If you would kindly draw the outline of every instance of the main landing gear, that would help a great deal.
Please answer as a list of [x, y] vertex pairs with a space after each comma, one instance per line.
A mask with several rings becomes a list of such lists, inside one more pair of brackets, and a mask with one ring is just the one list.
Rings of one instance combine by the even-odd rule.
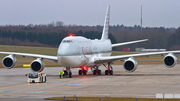
[[82, 67], [82, 70], [79, 70], [79, 75], [87, 75], [88, 68], [84, 67]]
[[65, 77], [68, 78], [66, 77], [72, 78], [72, 73], [70, 69], [70, 67], [66, 67], [66, 70], [62, 70], [64, 71], [64, 77]]
[[[109, 62], [108, 65], [108, 67], [107, 67], [103, 64], [107, 69], [106, 71], [105, 69], [105, 75], [113, 75], [113, 69], [111, 65], [111, 62]], [[96, 67], [91, 67], [91, 71], [92, 71], [95, 76], [96, 74], [101, 75], [101, 71], [98, 66]], [[86, 67], [82, 67], [80, 71], [79, 69], [79, 75], [87, 75], [88, 68]]]
[[93, 69], [93, 74], [96, 75], [96, 74], [101, 75], [101, 70], [97, 69], [99, 68], [97, 66], [94, 71]]
[[[113, 69], [110, 62], [108, 64], [107, 70], [105, 70], [105, 75], [109, 75], [107, 74], [113, 75]], [[103, 65], [106, 67], [104, 64]]]

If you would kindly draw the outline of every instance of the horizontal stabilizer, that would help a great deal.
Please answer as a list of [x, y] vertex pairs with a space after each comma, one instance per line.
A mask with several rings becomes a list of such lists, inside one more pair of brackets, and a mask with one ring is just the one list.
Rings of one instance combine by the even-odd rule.
[[120, 43], [114, 44], [112, 44], [112, 47], [114, 47], [126, 45], [136, 43], [147, 41], [149, 40], [147, 39], [143, 39], [145, 40], [140, 40], [127, 42]]

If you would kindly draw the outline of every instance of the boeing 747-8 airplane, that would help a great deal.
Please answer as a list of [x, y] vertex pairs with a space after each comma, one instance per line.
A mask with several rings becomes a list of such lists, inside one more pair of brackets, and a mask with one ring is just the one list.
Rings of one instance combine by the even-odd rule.
[[44, 68], [43, 58], [44, 59], [46, 59], [51, 60], [55, 62], [58, 62], [61, 66], [66, 67], [65, 73], [69, 75], [69, 77], [72, 77], [71, 68], [80, 68], [79, 73], [79, 75], [86, 75], [87, 73], [88, 68], [92, 69], [93, 74], [101, 74], [101, 70], [98, 68], [100, 65], [104, 65], [104, 63], [108, 63], [107, 70], [105, 70], [105, 75], [109, 75], [107, 74], [113, 75], [113, 68], [111, 65], [114, 61], [119, 60], [125, 60], [123, 65], [126, 72], [132, 72], [136, 70], [138, 64], [134, 58], [137, 57], [147, 56], [154, 55], [162, 54], [165, 55], [164, 60], [163, 59], [165, 66], [170, 67], [172, 67], [176, 65], [177, 61], [177, 59], [174, 53], [180, 53], [180, 51], [172, 51], [158, 52], [146, 53], [129, 55], [111, 56], [112, 48], [113, 47], [115, 47], [140, 42], [147, 41], [147, 39], [135, 41], [120, 43], [115, 44], [111, 44], [111, 40], [109, 39], [108, 38], [109, 26], [110, 10], [110, 6], [107, 7], [107, 8], [102, 36], [100, 40], [91, 40], [81, 36], [73, 36], [65, 37], [60, 44], [57, 52], [57, 56], [52, 56], [33, 54], [24, 53], [8, 52], [0, 52], [0, 54], [9, 54], [3, 59], [2, 63], [5, 68], [10, 69], [14, 67], [15, 67], [17, 61], [16, 60], [15, 56], [18, 55], [32, 57], [37, 58], [37, 59], [31, 62], [31, 66], [30, 67], [33, 72], [42, 72]]

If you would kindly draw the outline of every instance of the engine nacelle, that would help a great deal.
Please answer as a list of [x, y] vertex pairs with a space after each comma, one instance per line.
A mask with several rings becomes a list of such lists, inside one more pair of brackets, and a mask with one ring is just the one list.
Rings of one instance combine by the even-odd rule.
[[176, 65], [177, 61], [177, 57], [175, 56], [171, 53], [170, 53], [164, 57], [163, 61], [165, 66], [169, 68], [171, 68]]
[[41, 58], [39, 58], [31, 62], [31, 66], [30, 67], [33, 72], [40, 72], [44, 70], [44, 63]]
[[10, 69], [16, 66], [17, 60], [16, 62], [16, 58], [12, 55], [10, 55], [5, 57], [4, 57], [2, 61], [3, 66], [8, 69]]
[[124, 68], [126, 71], [127, 72], [132, 72], [136, 70], [137, 69], [138, 63], [132, 58], [127, 58], [129, 59], [125, 60], [124, 65], [123, 63]]

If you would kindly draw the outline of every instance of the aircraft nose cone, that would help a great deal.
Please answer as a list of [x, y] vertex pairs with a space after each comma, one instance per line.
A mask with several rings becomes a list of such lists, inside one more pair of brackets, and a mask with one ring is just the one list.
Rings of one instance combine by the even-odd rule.
[[61, 56], [66, 56], [70, 54], [70, 51], [69, 47], [70, 49], [69, 45], [60, 45], [59, 49], [58, 50], [58, 55]]

